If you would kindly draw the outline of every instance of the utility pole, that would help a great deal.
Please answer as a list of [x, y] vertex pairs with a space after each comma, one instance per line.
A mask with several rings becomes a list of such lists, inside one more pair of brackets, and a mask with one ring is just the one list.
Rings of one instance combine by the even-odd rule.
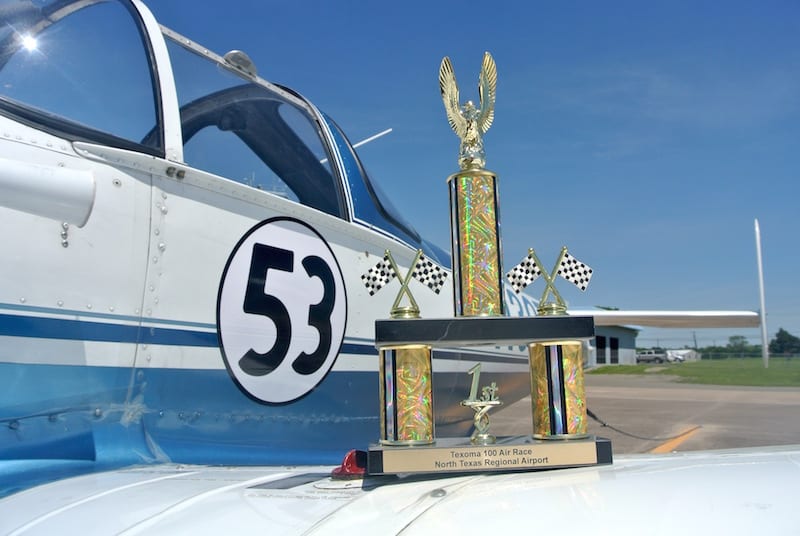
[[758, 272], [760, 303], [760, 316], [762, 347], [762, 357], [764, 368], [768, 368], [769, 364], [769, 355], [767, 337], [766, 315], [764, 285], [762, 257], [761, 247], [760, 230], [758, 220], [756, 218], [754, 223], [755, 231], [756, 247]]

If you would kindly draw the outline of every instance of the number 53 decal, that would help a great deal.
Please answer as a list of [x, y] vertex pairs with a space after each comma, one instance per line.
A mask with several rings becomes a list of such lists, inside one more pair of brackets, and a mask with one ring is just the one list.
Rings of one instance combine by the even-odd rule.
[[286, 218], [277, 218], [262, 222], [247, 232], [234, 249], [224, 270], [218, 296], [217, 325], [223, 359], [230, 374], [239, 387], [252, 398], [265, 403], [285, 403], [304, 396], [320, 382], [333, 366], [342, 344], [346, 322], [346, 294], [341, 270], [331, 248], [315, 230], [302, 221]]

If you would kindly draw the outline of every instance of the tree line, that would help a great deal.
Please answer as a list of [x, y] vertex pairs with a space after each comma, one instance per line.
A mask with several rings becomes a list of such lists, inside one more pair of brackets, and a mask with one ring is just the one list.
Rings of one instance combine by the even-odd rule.
[[[760, 357], [762, 350], [760, 344], [750, 344], [745, 336], [738, 335], [729, 337], [727, 345], [723, 346], [716, 346], [714, 345], [695, 349], [706, 359], [713, 358], [748, 357]], [[779, 328], [778, 332], [769, 343], [768, 348], [770, 356], [779, 357], [800, 356], [800, 338], [791, 334], [783, 328]]]

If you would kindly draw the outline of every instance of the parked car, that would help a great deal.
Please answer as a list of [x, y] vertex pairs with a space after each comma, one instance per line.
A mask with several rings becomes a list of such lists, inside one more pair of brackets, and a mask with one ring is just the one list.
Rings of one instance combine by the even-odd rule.
[[637, 352], [636, 357], [636, 363], [647, 363], [649, 362], [662, 363], [668, 360], [667, 353], [657, 350], [645, 350], [641, 352]]
[[636, 363], [647, 363], [649, 362], [658, 363], [670, 362], [675, 363], [681, 363], [685, 361], [684, 357], [679, 351], [667, 350], [666, 351], [651, 349], [637, 352], [636, 357]]

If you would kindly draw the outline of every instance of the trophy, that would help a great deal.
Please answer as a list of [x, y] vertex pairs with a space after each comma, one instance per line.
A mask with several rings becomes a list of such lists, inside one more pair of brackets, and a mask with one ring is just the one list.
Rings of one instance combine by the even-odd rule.
[[[586, 408], [583, 394], [582, 341], [594, 336], [594, 318], [565, 316], [566, 308], [552, 281], [558, 275], [584, 287], [592, 271], [563, 250], [556, 269], [546, 275], [534, 252], [508, 275], [512, 287], [518, 292], [540, 275], [548, 281], [538, 316], [505, 316], [496, 179], [495, 174], [486, 170], [482, 138], [493, 122], [497, 72], [491, 54], [485, 53], [479, 78], [479, 106], [470, 101], [460, 105], [458, 88], [450, 59], [443, 58], [439, 73], [440, 90], [450, 125], [460, 140], [459, 161], [460, 171], [447, 178], [450, 201], [454, 317], [422, 319], [408, 283], [415, 278], [438, 293], [446, 273], [418, 253], [404, 277], [388, 251], [376, 266], [361, 277], [372, 295], [396, 276], [402, 284], [391, 310], [391, 318], [375, 320], [375, 342], [380, 354], [381, 440], [367, 451], [367, 475], [455, 472], [515, 471], [612, 463], [610, 441], [586, 437]], [[472, 437], [433, 437], [433, 421], [431, 347], [458, 348], [473, 346], [515, 346], [528, 345], [534, 414], [534, 439], [531, 435], [496, 437], [489, 432], [489, 410], [503, 406], [496, 381], [480, 386], [481, 362], [469, 369], [472, 381], [468, 396], [460, 405], [473, 411]], [[567, 442], [539, 440], [555, 438], [578, 439]], [[498, 373], [494, 362], [486, 373]]]
[[497, 75], [496, 67], [492, 56], [485, 52], [479, 79], [479, 108], [470, 100], [462, 106], [459, 102], [459, 91], [452, 65], [447, 56], [442, 60], [439, 76], [440, 89], [450, 125], [460, 139], [459, 164], [461, 170], [448, 178], [450, 200], [455, 316], [492, 316], [505, 314], [502, 290], [502, 278], [496, 174], [484, 169], [485, 157], [482, 138], [493, 122]]
[[[540, 439], [575, 439], [587, 437], [587, 413], [583, 370], [582, 343], [577, 340], [555, 340], [551, 341], [538, 341], [529, 345], [532, 408], [533, 412], [533, 436]], [[580, 290], [585, 291], [593, 273], [591, 268], [574, 257], [563, 247], [554, 268], [548, 273], [534, 251], [530, 249], [526, 258], [508, 272], [507, 278], [515, 292], [519, 292], [541, 276], [546, 280], [546, 286], [539, 303], [538, 314], [545, 316], [565, 315], [567, 308], [554, 283], [557, 275], [577, 286]]]

